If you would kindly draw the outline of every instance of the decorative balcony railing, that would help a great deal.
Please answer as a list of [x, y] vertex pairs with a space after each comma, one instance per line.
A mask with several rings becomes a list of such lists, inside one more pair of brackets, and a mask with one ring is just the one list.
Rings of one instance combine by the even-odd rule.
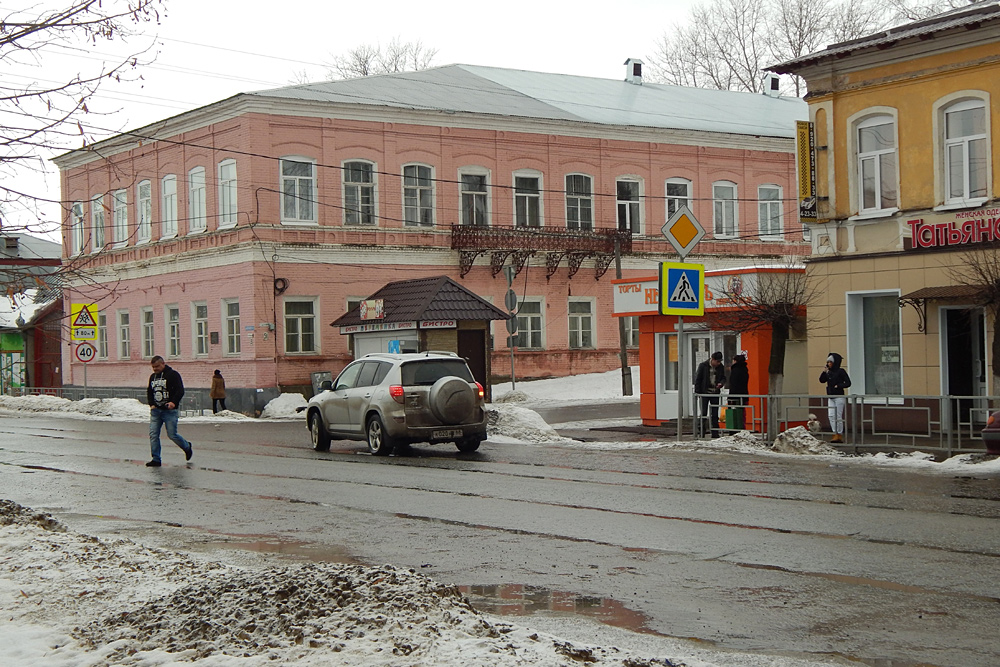
[[470, 271], [477, 257], [489, 253], [492, 273], [496, 277], [509, 257], [516, 274], [522, 270], [528, 258], [540, 253], [545, 255], [547, 280], [555, 273], [564, 257], [568, 263], [570, 279], [576, 274], [585, 259], [593, 258], [595, 265], [595, 279], [602, 277], [614, 259], [616, 251], [623, 255], [632, 252], [632, 235], [630, 231], [611, 229], [584, 231], [545, 227], [474, 226], [452, 225], [452, 248], [460, 251], [460, 266], [462, 278]]

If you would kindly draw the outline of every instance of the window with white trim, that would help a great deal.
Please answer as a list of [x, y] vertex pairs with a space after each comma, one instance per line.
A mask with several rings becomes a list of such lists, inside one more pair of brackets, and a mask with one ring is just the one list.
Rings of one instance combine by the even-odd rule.
[[167, 356], [171, 358], [176, 358], [180, 356], [181, 352], [180, 313], [179, 307], [175, 305], [169, 305], [165, 307], [166, 325], [167, 349]]
[[205, 231], [207, 227], [206, 182], [205, 168], [199, 166], [188, 171], [188, 233], [194, 233]]
[[713, 182], [713, 233], [716, 238], [736, 238], [738, 228], [737, 205], [737, 187], [735, 183], [725, 181]]
[[152, 199], [151, 184], [149, 180], [144, 180], [137, 184], [137, 242], [141, 243], [150, 241], [151, 237], [152, 213]]
[[155, 330], [154, 315], [152, 307], [145, 307], [141, 309], [141, 323], [143, 354], [143, 358], [148, 359], [155, 355]]
[[631, 348], [639, 348], [639, 316], [627, 316], [622, 318], [625, 324], [625, 337], [626, 347]]
[[84, 209], [82, 203], [79, 202], [72, 204], [70, 218], [70, 256], [82, 254], [84, 246]]
[[594, 349], [594, 323], [593, 319], [594, 305], [592, 299], [570, 299], [568, 303], [569, 349]]
[[224, 315], [224, 328], [226, 341], [225, 348], [226, 355], [238, 355], [241, 351], [240, 322], [240, 305], [238, 299], [222, 301], [222, 311]]
[[426, 165], [415, 164], [403, 166], [403, 183], [404, 225], [409, 226], [423, 226], [430, 227], [434, 225], [434, 206], [433, 169]]
[[488, 185], [488, 173], [481, 171], [459, 173], [460, 201], [461, 211], [460, 216], [461, 224], [467, 226], [477, 226], [484, 227], [489, 226]]
[[167, 238], [176, 236], [178, 231], [177, 196], [177, 179], [176, 175], [170, 174], [163, 177], [161, 181], [161, 238]]
[[782, 211], [782, 192], [780, 186], [770, 184], [758, 186], [758, 215], [759, 233], [761, 238], [771, 240], [781, 240], [783, 236]]
[[847, 294], [848, 335], [847, 348], [848, 360], [852, 362], [850, 374], [852, 382], [851, 392], [889, 396], [902, 394], [902, 358], [901, 315], [898, 302], [899, 290], [891, 291]]
[[228, 159], [219, 163], [218, 167], [219, 189], [219, 228], [236, 226], [238, 220], [237, 165], [235, 159]]
[[97, 357], [104, 360], [108, 359], [108, 353], [109, 349], [108, 344], [107, 315], [103, 313], [98, 313], [97, 320]]
[[517, 313], [517, 331], [515, 341], [515, 346], [521, 349], [542, 349], [544, 345], [543, 332], [544, 332], [543, 303], [541, 299], [533, 298], [525, 298], [519, 303]]
[[290, 354], [315, 353], [317, 351], [316, 338], [317, 303], [315, 297], [306, 299], [286, 299], [284, 303], [285, 353]]
[[200, 302], [196, 302], [192, 304], [194, 346], [195, 356], [206, 356], [209, 351], [209, 335], [208, 308], [206, 303]]
[[359, 161], [344, 162], [343, 168], [344, 212], [345, 225], [376, 225], [376, 181], [373, 163]]
[[987, 138], [986, 108], [983, 99], [957, 101], [943, 110], [944, 128], [944, 167], [946, 204], [966, 204], [977, 205], [987, 199], [987, 178], [990, 153]]
[[128, 213], [127, 190], [119, 189], [113, 195], [114, 202], [113, 237], [113, 243], [117, 246], [125, 245], [128, 241]]
[[691, 198], [692, 184], [690, 180], [682, 178], [668, 178], [665, 183], [666, 207], [666, 219], [669, 220], [677, 210], [683, 206], [691, 208]]
[[129, 359], [131, 356], [130, 339], [130, 313], [126, 310], [117, 311], [118, 329], [118, 353], [119, 359]]
[[542, 211], [541, 188], [541, 177], [527, 172], [520, 174], [514, 173], [515, 227], [540, 227]]
[[581, 174], [568, 174], [565, 178], [567, 228], [584, 231], [592, 231], [594, 227], [593, 222], [593, 194], [592, 179], [589, 175]]
[[284, 158], [280, 160], [281, 184], [281, 198], [282, 222], [297, 223], [311, 223], [316, 222], [316, 169], [313, 161], [300, 158]]
[[105, 243], [105, 214], [104, 195], [100, 194], [94, 196], [91, 200], [91, 252], [97, 252], [102, 249]]
[[897, 159], [895, 129], [895, 121], [891, 116], [883, 115], [871, 116], [856, 124], [857, 176], [859, 200], [859, 212], [863, 214], [898, 208], [897, 183]]
[[630, 231], [634, 234], [639, 234], [641, 229], [641, 181], [630, 179], [620, 179], [616, 181], [617, 205], [617, 229], [625, 231]]

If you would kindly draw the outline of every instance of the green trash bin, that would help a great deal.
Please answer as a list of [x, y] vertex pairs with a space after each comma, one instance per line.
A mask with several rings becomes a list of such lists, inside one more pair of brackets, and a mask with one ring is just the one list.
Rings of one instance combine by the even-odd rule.
[[737, 411], [741, 408], [731, 405], [726, 407], [725, 418], [725, 429], [737, 429], [737, 424], [736, 418], [737, 416]]

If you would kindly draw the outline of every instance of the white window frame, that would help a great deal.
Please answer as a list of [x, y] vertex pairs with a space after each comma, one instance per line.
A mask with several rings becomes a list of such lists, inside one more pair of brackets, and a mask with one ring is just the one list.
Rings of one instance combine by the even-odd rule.
[[[757, 201], [759, 235], [762, 240], [780, 241], [784, 239], [783, 208], [782, 189], [780, 185], [770, 183], [758, 185], [758, 203]], [[771, 191], [775, 194], [774, 198], [764, 198], [765, 191]], [[768, 223], [776, 220], [776, 229], [772, 229]]]
[[623, 316], [625, 327], [626, 348], [630, 349], [637, 349], [639, 346], [639, 316]]
[[[209, 352], [210, 339], [208, 307], [207, 302], [203, 301], [191, 302], [192, 340], [192, 349], [194, 356], [199, 358], [207, 356]], [[206, 310], [204, 316], [199, 316], [198, 309], [203, 308]]]
[[114, 202], [113, 215], [113, 241], [114, 247], [122, 247], [127, 245], [129, 236], [128, 229], [128, 210], [127, 189], [119, 189], [114, 192], [113, 197]]
[[[281, 224], [304, 225], [316, 225], [318, 209], [317, 168], [315, 160], [304, 156], [284, 156], [278, 160], [279, 172], [280, 214]], [[295, 174], [286, 174], [286, 166], [294, 165], [307, 165], [310, 171], [307, 176]], [[289, 215], [288, 209], [290, 205], [294, 211], [294, 215]]]
[[[320, 318], [318, 297], [290, 297], [284, 299], [282, 310], [284, 330], [284, 346], [285, 354], [290, 356], [303, 355], [317, 355], [320, 351], [320, 329], [318, 325]], [[304, 331], [302, 323], [307, 320], [311, 320], [311, 324], [313, 344], [311, 349], [304, 349], [303, 343]], [[301, 304], [306, 302], [312, 306], [312, 314], [290, 314], [287, 307], [291, 304]], [[295, 335], [297, 350], [290, 350], [288, 344], [290, 335]], [[290, 321], [296, 321], [295, 332], [291, 332]]]
[[146, 179], [137, 183], [136, 190], [137, 226], [136, 235], [137, 243], [147, 243], [151, 240], [152, 234], [152, 192], [150, 180]]
[[234, 227], [238, 222], [238, 179], [237, 164], [235, 159], [229, 158], [218, 163], [219, 220], [218, 229], [225, 229]]
[[[342, 162], [342, 177], [343, 219], [345, 225], [369, 227], [378, 225], [378, 173], [376, 163], [363, 159], [352, 159]], [[370, 173], [370, 181], [353, 180], [352, 165], [365, 165]], [[356, 204], [349, 203], [349, 192], [353, 192], [350, 198], [356, 200]], [[367, 189], [369, 202], [365, 202], [365, 190]]]
[[[664, 184], [665, 204], [665, 219], [669, 220], [676, 210], [682, 206], [686, 206], [690, 211], [692, 206], [692, 200], [693, 184], [691, 180], [680, 177], [672, 177], [665, 180]], [[670, 194], [671, 186], [683, 186], [685, 190], [686, 194], [682, 196], [677, 194]]]
[[[222, 330], [224, 338], [224, 352], [225, 356], [239, 356], [241, 353], [241, 336], [240, 325], [241, 321], [240, 302], [238, 298], [228, 298], [222, 300], [222, 306], [221, 310], [222, 320]], [[235, 316], [230, 314], [229, 309], [230, 305], [236, 305], [236, 312]]]
[[[545, 349], [546, 343], [546, 336], [545, 315], [546, 311], [544, 297], [525, 297], [519, 302], [517, 313], [518, 329], [515, 335], [519, 341], [516, 345], [517, 349], [528, 350], [538, 350]], [[520, 340], [526, 335], [537, 339], [537, 345], [521, 345]], [[539, 312], [522, 314], [525, 304], [537, 305]]]
[[[857, 113], [848, 118], [847, 126], [851, 129], [848, 135], [849, 153], [853, 160], [853, 167], [848, 170], [852, 207], [857, 213], [853, 218], [858, 219], [886, 217], [897, 212], [900, 195], [898, 139], [898, 120], [896, 110], [889, 107], [872, 107]], [[892, 124], [893, 148], [861, 153], [859, 135], [862, 129], [884, 124]], [[876, 180], [878, 184], [874, 206], [866, 208], [864, 204], [864, 193], [863, 170], [867, 161], [875, 168]], [[887, 179], [891, 181], [897, 203], [893, 206], [883, 207], [881, 184]], [[881, 156], [893, 154], [895, 161], [895, 173], [890, 177], [882, 177]]]
[[177, 304], [168, 304], [164, 306], [164, 318], [166, 341], [166, 357], [169, 359], [175, 359], [181, 357], [181, 331], [180, 308]]
[[189, 169], [187, 178], [188, 198], [188, 234], [203, 233], [207, 228], [207, 199], [206, 170], [202, 165]]
[[[937, 184], [938, 201], [943, 201], [943, 208], [970, 208], [980, 206], [990, 199], [992, 190], [991, 129], [990, 97], [988, 92], [968, 90], [958, 91], [936, 101], [934, 105], [935, 140], [935, 180]], [[948, 139], [947, 134], [947, 115], [951, 113], [973, 109], [980, 108], [984, 109], [984, 133]], [[985, 191], [983, 196], [973, 197], [970, 191], [970, 169], [969, 144], [974, 141], [982, 141], [985, 145], [986, 162], [984, 167]], [[951, 196], [951, 171], [948, 164], [950, 147], [960, 147], [962, 151], [963, 191], [960, 196]]]
[[149, 359], [156, 355], [155, 348], [155, 315], [151, 306], [140, 308], [142, 341], [142, 358]]
[[[626, 206], [627, 216], [625, 221], [633, 235], [642, 235], [644, 227], [644, 204], [645, 200], [644, 185], [644, 180], [640, 177], [633, 175], [622, 175], [615, 178], [616, 211], [615, 216], [617, 230], [623, 230], [622, 206]], [[633, 201], [632, 199], [624, 200], [619, 198], [618, 187], [620, 183], [635, 183], [638, 199]]]
[[106, 222], [104, 199], [104, 194], [98, 194], [91, 197], [91, 253], [99, 252], [104, 247], [106, 230], [105, 226]]
[[[566, 217], [566, 228], [581, 231], [594, 231], [594, 177], [584, 173], [570, 173], [565, 175], [564, 182]], [[578, 193], [575, 189], [571, 191], [570, 178], [585, 178], [588, 191], [584, 193]], [[582, 211], [588, 211], [588, 219], [584, 225]], [[576, 210], [576, 220], [571, 220], [571, 213]]]
[[101, 360], [107, 360], [109, 355], [108, 337], [107, 318], [107, 314], [98, 312], [97, 319], [97, 358]]
[[160, 209], [161, 225], [161, 238], [169, 238], [176, 237], [178, 232], [178, 221], [177, 204], [178, 200], [177, 189], [177, 178], [175, 174], [168, 174], [161, 179], [161, 205]]
[[[421, 163], [410, 163], [402, 166], [403, 210], [404, 227], [434, 227], [436, 223], [436, 186], [435, 171], [433, 166]], [[419, 173], [415, 176], [416, 184], [407, 185], [407, 179], [415, 178], [407, 175], [407, 169], [416, 169]], [[423, 169], [428, 170], [427, 184], [422, 183], [423, 178], [418, 171]], [[430, 198], [429, 206], [423, 203], [423, 194]], [[423, 219], [429, 214], [429, 222]]]
[[[471, 166], [459, 168], [458, 172], [459, 220], [461, 225], [467, 226], [491, 227], [492, 198], [491, 175], [489, 170], [481, 167]], [[476, 218], [470, 221], [465, 214], [466, 208], [465, 204], [467, 197], [473, 202], [482, 199], [485, 209], [482, 224], [478, 224]], [[463, 180], [465, 176], [483, 177], [483, 190], [466, 190]]]
[[[738, 187], [736, 183], [728, 180], [713, 181], [712, 188], [713, 214], [713, 238], [738, 238], [739, 230], [739, 198]], [[730, 188], [732, 193], [730, 198], [723, 196], [718, 192], [717, 188]]]
[[116, 320], [118, 332], [118, 358], [124, 360], [132, 358], [131, 357], [130, 314], [128, 310], [118, 310], [116, 314]]
[[[512, 187], [514, 219], [514, 226], [521, 227], [539, 228], [544, 227], [544, 199], [542, 195], [544, 188], [543, 176], [542, 172], [531, 169], [522, 169], [512, 172]], [[536, 188], [534, 192], [527, 190], [520, 192], [517, 183], [518, 179], [536, 179]], [[532, 224], [530, 210], [532, 203], [537, 207], [537, 217], [536, 224]], [[521, 204], [524, 204], [524, 219], [522, 221]]]
[[76, 256], [82, 254], [84, 249], [84, 219], [85, 221], [83, 202], [76, 202], [72, 204], [70, 211], [70, 237], [69, 241], [70, 251], [70, 256]]
[[[847, 360], [850, 366], [849, 374], [852, 381], [852, 387], [848, 389], [847, 393], [869, 394], [874, 392], [868, 390], [868, 380], [866, 376], [865, 360], [864, 299], [871, 297], [891, 297], [897, 300], [900, 295], [900, 289], [892, 290], [876, 290], [861, 292], [845, 292], [846, 304]], [[904, 368], [902, 363], [904, 338], [900, 310], [897, 328], [899, 336], [899, 365], [900, 391], [905, 387]], [[891, 398], [900, 394], [885, 394]]]
[[[569, 349], [597, 349], [595, 318], [595, 299], [591, 297], [570, 297], [567, 303], [568, 329], [567, 345]], [[574, 313], [572, 307], [577, 304], [586, 304], [590, 307], [587, 313]], [[589, 345], [583, 341], [588, 333], [590, 340]], [[574, 332], [578, 340], [574, 343]]]

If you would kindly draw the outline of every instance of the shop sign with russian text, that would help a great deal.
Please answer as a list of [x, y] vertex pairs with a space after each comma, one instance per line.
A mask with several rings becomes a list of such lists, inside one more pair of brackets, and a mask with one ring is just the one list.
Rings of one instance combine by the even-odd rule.
[[906, 221], [910, 229], [911, 244], [910, 249], [916, 249], [957, 246], [987, 242], [1000, 241], [1000, 208], [993, 207], [967, 211], [960, 211], [938, 221], [927, 221], [921, 218]]

